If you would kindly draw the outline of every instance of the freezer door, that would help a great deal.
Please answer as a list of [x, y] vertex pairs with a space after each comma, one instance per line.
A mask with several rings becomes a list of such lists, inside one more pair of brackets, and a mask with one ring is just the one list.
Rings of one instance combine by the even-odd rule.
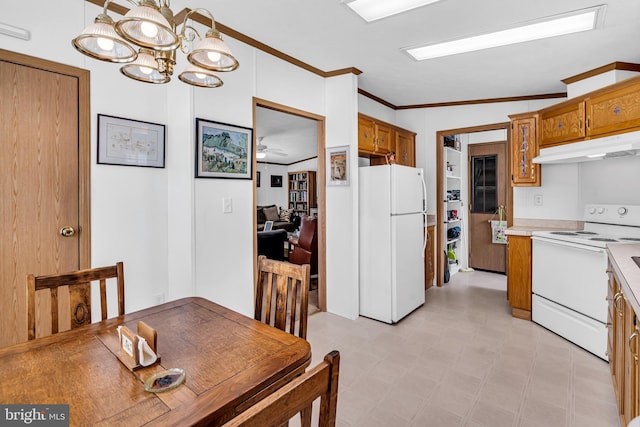
[[425, 302], [424, 277], [423, 238], [423, 218], [421, 214], [393, 216], [391, 220], [391, 249], [391, 265], [392, 321], [397, 322]]
[[425, 208], [423, 201], [424, 197], [423, 170], [419, 168], [415, 168], [399, 165], [391, 165], [391, 210], [392, 214], [401, 214], [422, 212]]

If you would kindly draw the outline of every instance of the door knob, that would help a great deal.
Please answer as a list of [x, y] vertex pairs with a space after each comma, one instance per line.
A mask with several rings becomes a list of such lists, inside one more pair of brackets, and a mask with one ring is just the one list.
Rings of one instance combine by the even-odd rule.
[[62, 235], [64, 237], [70, 237], [75, 235], [75, 230], [73, 227], [69, 226], [65, 226], [60, 229], [60, 235]]

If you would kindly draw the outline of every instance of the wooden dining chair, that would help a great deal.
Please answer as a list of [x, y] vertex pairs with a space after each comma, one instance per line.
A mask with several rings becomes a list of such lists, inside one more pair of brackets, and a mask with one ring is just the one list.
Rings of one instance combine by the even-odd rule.
[[48, 290], [51, 302], [51, 334], [58, 333], [60, 325], [65, 326], [59, 319], [59, 306], [63, 307], [64, 303], [60, 302], [58, 292], [60, 287], [68, 286], [68, 299], [70, 328], [74, 329], [80, 326], [91, 323], [91, 282], [99, 280], [100, 292], [101, 320], [107, 320], [107, 279], [116, 279], [109, 282], [115, 282], [117, 289], [118, 315], [124, 315], [124, 282], [123, 263], [119, 262], [112, 266], [102, 267], [57, 274], [36, 276], [32, 274], [27, 275], [27, 290], [28, 340], [36, 339], [36, 292]]
[[308, 301], [310, 274], [310, 264], [298, 265], [287, 262], [269, 259], [262, 255], [258, 259], [258, 278], [255, 293], [255, 310], [254, 315], [255, 319], [302, 338], [306, 340], [308, 308]]
[[275, 427], [284, 425], [299, 412], [311, 406], [316, 399], [320, 397], [318, 427], [335, 427], [338, 392], [339, 370], [340, 353], [335, 350], [325, 356], [323, 361], [310, 370], [299, 376], [225, 424], [224, 427]]

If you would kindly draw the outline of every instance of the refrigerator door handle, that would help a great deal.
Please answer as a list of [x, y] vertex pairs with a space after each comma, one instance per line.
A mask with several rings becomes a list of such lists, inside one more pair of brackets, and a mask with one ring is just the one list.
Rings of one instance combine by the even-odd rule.
[[427, 220], [427, 216], [426, 212], [423, 212], [423, 244], [422, 257], [425, 258], [425, 254], [428, 238]]
[[424, 178], [424, 171], [420, 177], [421, 182], [423, 191], [423, 212], [422, 210], [423, 218], [423, 248], [422, 255], [424, 259], [425, 254], [427, 243], [428, 238], [427, 221], [427, 193], [426, 184]]

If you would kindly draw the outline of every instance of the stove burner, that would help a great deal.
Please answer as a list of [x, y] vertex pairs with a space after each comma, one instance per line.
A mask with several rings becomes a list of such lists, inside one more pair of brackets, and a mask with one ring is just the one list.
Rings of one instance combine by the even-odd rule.
[[582, 235], [596, 235], [599, 233], [587, 231], [578, 231], [575, 233]]
[[571, 236], [578, 236], [578, 234], [574, 232], [554, 231], [556, 232], [550, 232], [550, 234], [558, 235]]
[[619, 240], [630, 241], [636, 241], [640, 242], [640, 238], [626, 237], [622, 237], [624, 238], [619, 238]]
[[590, 238], [589, 240], [595, 241], [610, 242], [616, 242], [617, 240], [609, 238]]

